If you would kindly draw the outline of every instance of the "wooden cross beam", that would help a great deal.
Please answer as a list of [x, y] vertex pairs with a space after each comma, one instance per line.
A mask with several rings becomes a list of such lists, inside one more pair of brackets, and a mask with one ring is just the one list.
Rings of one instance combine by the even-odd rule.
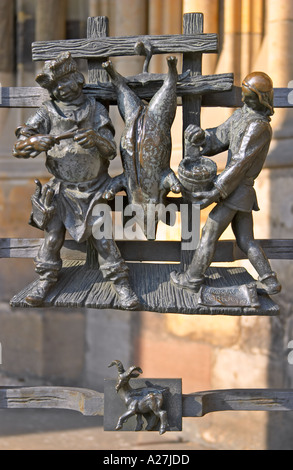
[[187, 39], [184, 35], [136, 36], [114, 37], [107, 37], [92, 39], [78, 39], [34, 42], [32, 45], [32, 57], [34, 61], [44, 61], [56, 58], [59, 53], [69, 51], [75, 59], [97, 59], [106, 57], [129, 56], [138, 55], [135, 51], [135, 46], [138, 41], [144, 41], [147, 39], [152, 45], [154, 54], [174, 54], [187, 52], [192, 53], [198, 52], [205, 53], [214, 53], [218, 52], [218, 39], [216, 34], [192, 34]]
[[[112, 86], [108, 81], [107, 73], [102, 68], [102, 62], [106, 61], [108, 57], [123, 56], [136, 56], [135, 45], [139, 41], [152, 43], [152, 54], [183, 53], [183, 72], [190, 72], [190, 77], [186, 76], [184, 80], [179, 80], [177, 88], [178, 96], [202, 95], [209, 93], [231, 90], [233, 85], [233, 74], [224, 74], [201, 77], [197, 77], [200, 68], [201, 72], [201, 53], [216, 53], [218, 49], [218, 38], [216, 34], [203, 34], [202, 14], [186, 14], [184, 18], [184, 35], [142, 36], [108, 37], [108, 18], [104, 17], [88, 18], [87, 39], [71, 40], [47, 41], [36, 42], [32, 44], [32, 57], [34, 61], [45, 60], [52, 60], [61, 52], [70, 52], [74, 58], [88, 60], [90, 86], [85, 87], [85, 91], [96, 96], [103, 101], [116, 102], [116, 95]], [[140, 81], [145, 79], [142, 75], [129, 78], [128, 85], [134, 89], [140, 98], [150, 99], [162, 85], [163, 76], [156, 74], [148, 74], [147, 81]]]
[[[241, 88], [233, 86], [230, 91], [227, 90], [230, 79], [230, 74], [222, 74], [209, 76], [209, 81], [205, 82], [205, 76], [188, 77], [182, 81], [177, 82], [178, 104], [182, 104], [181, 96], [194, 94], [193, 86], [199, 87], [199, 92], [203, 94], [201, 103], [202, 107], [216, 107], [237, 108], [242, 106], [241, 97]], [[48, 92], [37, 85], [36, 87], [1, 87], [0, 108], [38, 108], [45, 100], [49, 99]], [[99, 97], [103, 100], [108, 100], [113, 104], [117, 101], [110, 83], [100, 83], [98, 84], [89, 84], [85, 85], [84, 92], [87, 94]], [[274, 108], [293, 108], [293, 103], [288, 101], [290, 93], [292, 93], [292, 89], [288, 88], [274, 88]], [[130, 80], [128, 85], [135, 87], [139, 97], [147, 99], [150, 95], [142, 84], [135, 83]], [[208, 90], [207, 87], [211, 87], [211, 83], [210, 79], [216, 81], [224, 83], [226, 90]], [[155, 90], [160, 82], [153, 81], [151, 85]]]
[[[227, 74], [223, 74], [202, 76], [197, 76], [187, 75], [178, 79], [176, 92], [178, 97], [183, 97], [213, 93], [223, 92], [232, 90], [234, 78], [233, 74]], [[129, 87], [133, 89], [140, 98], [148, 100], [159, 90], [163, 83], [163, 78], [159, 75], [150, 76], [146, 82], [144, 74], [133, 77], [126, 77]], [[110, 83], [99, 83], [95, 85], [88, 84], [83, 88], [86, 94], [92, 94], [96, 96], [100, 99], [109, 101], [112, 104], [116, 102], [116, 94], [113, 85]]]

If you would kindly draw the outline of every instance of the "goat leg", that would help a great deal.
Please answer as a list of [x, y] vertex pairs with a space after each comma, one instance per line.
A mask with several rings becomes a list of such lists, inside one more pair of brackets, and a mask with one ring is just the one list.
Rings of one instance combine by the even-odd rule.
[[138, 413], [136, 417], [137, 421], [137, 423], [135, 431], [141, 431], [143, 428], [143, 420], [142, 415]]
[[161, 422], [159, 432], [160, 435], [164, 434], [166, 432], [168, 424], [167, 417], [167, 412], [165, 410], [161, 410], [159, 413], [160, 421]]
[[153, 413], [150, 416], [147, 427], [146, 428], [147, 431], [151, 431], [155, 428], [159, 421], [159, 416]]
[[121, 415], [117, 423], [115, 430], [119, 430], [122, 429], [124, 422], [125, 422], [132, 416], [136, 414], [135, 410], [129, 409], [131, 410], [127, 410], [123, 415]]
[[106, 70], [110, 77], [113, 85], [116, 91], [117, 97], [117, 103], [120, 114], [123, 120], [127, 123], [134, 119], [134, 117], [137, 113], [138, 109], [143, 106], [143, 102], [133, 90], [129, 87], [125, 78], [117, 72], [110, 60], [102, 64], [102, 66]]

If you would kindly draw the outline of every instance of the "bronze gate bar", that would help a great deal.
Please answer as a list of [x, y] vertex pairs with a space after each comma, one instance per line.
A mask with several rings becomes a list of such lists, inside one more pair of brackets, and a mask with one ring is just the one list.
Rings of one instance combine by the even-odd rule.
[[[220, 411], [226, 411], [230, 410], [235, 411], [293, 411], [293, 390], [289, 389], [222, 389], [224, 390], [205, 391], [182, 395], [182, 417], [201, 417], [209, 413]], [[46, 409], [50, 408], [71, 410], [79, 412], [86, 416], [104, 416], [104, 394], [97, 391], [86, 389], [69, 387], [47, 386], [41, 386], [39, 387], [0, 387], [0, 409], [15, 409], [19, 408], [30, 409]]]

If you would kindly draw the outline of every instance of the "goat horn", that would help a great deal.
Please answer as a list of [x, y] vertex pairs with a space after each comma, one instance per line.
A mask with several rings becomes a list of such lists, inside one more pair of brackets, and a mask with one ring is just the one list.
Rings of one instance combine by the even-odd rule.
[[121, 361], [117, 360], [115, 360], [110, 363], [108, 367], [111, 367], [115, 365], [117, 366], [118, 371], [120, 374], [125, 372], [125, 370]]
[[135, 371], [139, 372], [139, 374], [142, 374], [143, 372], [141, 368], [137, 366], [132, 366], [127, 370], [126, 375], [128, 375]]

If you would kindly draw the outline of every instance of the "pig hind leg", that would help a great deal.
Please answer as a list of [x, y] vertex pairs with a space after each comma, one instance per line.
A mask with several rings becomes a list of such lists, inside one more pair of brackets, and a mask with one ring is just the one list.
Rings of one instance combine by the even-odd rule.
[[148, 108], [148, 115], [153, 117], [153, 119], [158, 120], [163, 126], [171, 126], [175, 117], [176, 110], [177, 106], [177, 101], [176, 88], [178, 75], [177, 70], [177, 58], [173, 56], [167, 57], [168, 67], [168, 73], [166, 78], [162, 86], [153, 97], [150, 102]]
[[120, 114], [125, 123], [130, 123], [133, 121], [134, 117], [137, 113], [138, 108], [144, 105], [140, 99], [130, 88], [127, 84], [125, 78], [116, 71], [111, 61], [106, 61], [108, 62], [103, 63], [103, 67], [109, 75], [117, 93], [117, 102]]

